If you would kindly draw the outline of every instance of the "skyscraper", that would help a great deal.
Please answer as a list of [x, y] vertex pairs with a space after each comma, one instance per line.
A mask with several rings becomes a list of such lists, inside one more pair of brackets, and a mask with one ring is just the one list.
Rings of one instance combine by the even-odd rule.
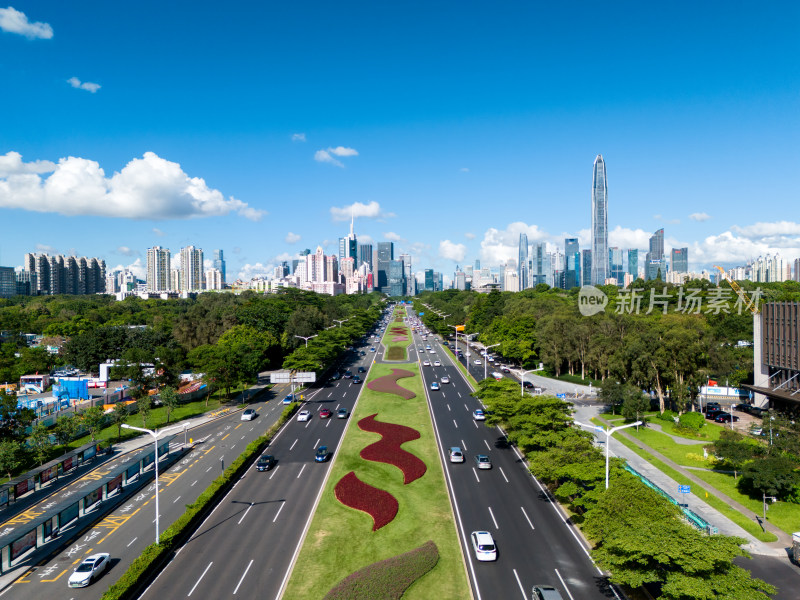
[[592, 263], [592, 251], [589, 249], [585, 249], [581, 251], [581, 266], [582, 268], [581, 285], [591, 285]]
[[389, 284], [390, 285], [389, 279], [390, 263], [394, 260], [393, 247], [393, 242], [379, 242], [377, 252], [377, 282], [375, 286], [381, 293], [390, 294]]
[[213, 250], [213, 258], [212, 267], [218, 270], [221, 274], [222, 284], [224, 285], [226, 281], [226, 263], [223, 254], [223, 250], [219, 249]]
[[564, 286], [566, 290], [581, 285], [580, 280], [580, 253], [579, 240], [576, 238], [565, 238], [565, 265]]
[[592, 228], [591, 232], [592, 268], [591, 281], [593, 285], [600, 285], [604, 284], [609, 272], [608, 237], [608, 196], [606, 172], [605, 164], [602, 155], [598, 155], [594, 161], [592, 191]]
[[524, 233], [520, 233], [519, 242], [518, 278], [519, 289], [523, 290], [529, 287], [529, 263], [528, 261], [529, 251], [527, 235]]
[[370, 272], [374, 272], [373, 257], [373, 244], [358, 244], [358, 253], [357, 266], [360, 267], [363, 263], [367, 263], [369, 267]]
[[203, 250], [192, 246], [188, 246], [181, 249], [180, 253], [181, 259], [181, 274], [180, 287], [181, 291], [198, 291], [204, 289], [205, 281], [203, 267]]
[[628, 273], [632, 276], [634, 280], [638, 278], [638, 249], [628, 249]]
[[146, 285], [147, 291], [155, 292], [166, 291], [170, 290], [170, 285], [171, 255], [169, 249], [155, 246], [147, 250], [147, 264]]
[[660, 275], [661, 279], [666, 279], [666, 262], [664, 259], [664, 230], [663, 228], [656, 231], [651, 237], [649, 241], [649, 251], [646, 255], [645, 266], [647, 280], [656, 279]]
[[355, 261], [358, 260], [358, 245], [356, 236], [354, 233], [354, 217], [351, 213], [351, 225], [349, 234], [343, 238], [339, 238], [339, 252], [338, 261], [341, 262], [345, 258], [351, 258]]
[[688, 273], [688, 248], [673, 248], [671, 252], [671, 263], [670, 267], [671, 271], [678, 273]]

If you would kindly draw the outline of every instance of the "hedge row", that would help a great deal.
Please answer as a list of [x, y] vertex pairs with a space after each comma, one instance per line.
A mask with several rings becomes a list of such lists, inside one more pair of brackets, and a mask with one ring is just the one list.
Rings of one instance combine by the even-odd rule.
[[261, 436], [249, 444], [242, 453], [198, 498], [194, 503], [188, 504], [185, 513], [161, 533], [159, 543], [148, 546], [131, 564], [122, 577], [104, 593], [100, 600], [127, 600], [137, 597], [143, 586], [153, 578], [166, 562], [170, 556], [203, 520], [215, 505], [262, 451], [284, 423], [290, 419], [299, 406], [299, 403], [293, 403], [284, 409], [278, 421]]
[[399, 600], [407, 589], [416, 581], [432, 569], [437, 564], [439, 557], [438, 549], [434, 542], [430, 540], [423, 545], [406, 553], [368, 565], [345, 578], [326, 594], [323, 600]]

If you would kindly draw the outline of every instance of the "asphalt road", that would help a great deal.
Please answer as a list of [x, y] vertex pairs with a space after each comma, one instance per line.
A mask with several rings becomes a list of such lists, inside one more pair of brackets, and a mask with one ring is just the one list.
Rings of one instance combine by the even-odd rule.
[[[155, 516], [154, 501], [155, 483], [151, 482], [134, 497], [110, 514], [52, 559], [31, 569], [1, 593], [0, 597], [15, 599], [58, 600], [77, 598], [98, 599], [126, 570], [134, 558], [155, 541]], [[161, 532], [185, 512], [185, 505], [194, 501], [220, 473], [223, 466], [238, 456], [248, 443], [260, 435], [277, 420], [281, 412], [280, 398], [286, 393], [285, 386], [275, 386], [271, 392], [265, 392], [260, 401], [250, 405], [259, 411], [259, 417], [252, 421], [240, 421], [240, 411], [190, 430], [188, 435], [195, 440], [195, 447], [181, 460], [159, 476], [159, 524]], [[108, 552], [112, 559], [110, 570], [91, 586], [81, 590], [68, 590], [67, 580], [77, 563], [86, 556], [98, 552]], [[182, 434], [174, 440], [174, 445], [181, 445], [183, 438]]]
[[[277, 457], [277, 465], [269, 472], [259, 472], [252, 466], [140, 598], [147, 600], [186, 598], [215, 600], [221, 598], [279, 598], [328, 474], [330, 462], [315, 463], [315, 448], [323, 444], [335, 455], [350, 419], [338, 419], [335, 414], [341, 406], [352, 412], [362, 386], [344, 378], [309, 390], [303, 409], [311, 411], [313, 416], [305, 423], [292, 419], [271, 442], [267, 452]], [[369, 343], [362, 348], [366, 356], [351, 355], [351, 360], [342, 366], [356, 374], [359, 366], [369, 368], [378, 353], [369, 352]], [[328, 419], [319, 418], [319, 411], [325, 407], [335, 413]]]
[[[542, 584], [552, 585], [560, 590], [565, 599], [584, 600], [615, 596], [602, 573], [590, 560], [587, 548], [574, 528], [567, 524], [562, 513], [530, 474], [516, 450], [507, 446], [502, 430], [488, 427], [473, 418], [474, 409], [482, 408], [480, 401], [471, 396], [471, 390], [450, 357], [430, 335], [425, 343], [415, 334], [415, 348], [418, 360], [440, 361], [443, 366], [421, 367], [447, 478], [456, 511], [456, 517], [475, 597], [479, 599], [528, 599], [533, 585]], [[489, 530], [498, 545], [497, 562], [477, 562], [469, 537], [471, 531]], [[476, 454], [487, 454], [493, 463], [490, 470], [477, 470], [473, 459]], [[448, 448], [459, 445], [465, 456], [465, 463], [450, 463]], [[440, 384], [441, 391], [432, 391], [429, 384], [445, 375], [450, 378], [451, 384]], [[471, 372], [479, 379], [483, 378], [484, 368], [471, 365]], [[418, 352], [420, 346], [431, 345], [435, 354]]]

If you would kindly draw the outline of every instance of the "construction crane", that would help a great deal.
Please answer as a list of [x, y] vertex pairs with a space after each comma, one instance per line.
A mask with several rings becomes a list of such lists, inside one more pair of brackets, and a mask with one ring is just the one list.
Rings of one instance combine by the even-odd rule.
[[747, 295], [733, 279], [728, 276], [726, 272], [722, 267], [715, 265], [714, 267], [719, 271], [724, 279], [727, 280], [731, 287], [741, 300], [746, 308], [754, 315], [758, 314], [760, 310], [755, 302], [749, 297]]

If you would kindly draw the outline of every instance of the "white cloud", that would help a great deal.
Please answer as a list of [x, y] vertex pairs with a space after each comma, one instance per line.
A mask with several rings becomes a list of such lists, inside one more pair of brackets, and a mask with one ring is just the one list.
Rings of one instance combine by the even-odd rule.
[[114, 271], [130, 271], [139, 279], [146, 280], [146, 265], [142, 263], [142, 258], [137, 258], [133, 263], [126, 265], [119, 264], [115, 267], [111, 268], [107, 268], [107, 273], [110, 273]]
[[98, 162], [82, 158], [70, 157], [60, 159], [50, 176], [44, 178], [34, 173], [13, 174], [0, 179], [0, 207], [22, 209], [37, 212], [53, 212], [65, 215], [85, 215], [137, 219], [164, 220], [227, 215], [232, 212], [251, 220], [260, 220], [266, 213], [232, 197], [226, 199], [220, 191], [209, 187], [202, 178], [190, 177], [183, 172], [179, 164], [164, 159], [151, 152], [146, 152], [143, 157], [132, 160], [121, 170], [108, 179]]
[[401, 242], [405, 240], [398, 234], [394, 232], [385, 232], [383, 235], [384, 238], [390, 241], [397, 242]]
[[139, 256], [140, 254], [139, 250], [134, 250], [129, 247], [125, 246], [119, 246], [115, 252], [124, 256]]
[[337, 147], [330, 147], [325, 150], [318, 150], [315, 152], [314, 159], [318, 162], [322, 162], [332, 164], [339, 167], [344, 168], [344, 164], [333, 156], [344, 157], [358, 156], [358, 152], [354, 149], [340, 146]]
[[697, 212], [689, 215], [689, 219], [694, 221], [701, 222], [708, 220], [712, 217], [704, 212]]
[[153, 228], [152, 231], [155, 235], [159, 237], [163, 237], [166, 235], [161, 229], [157, 228]]
[[444, 259], [452, 260], [458, 262], [463, 261], [466, 254], [466, 245], [454, 243], [449, 240], [442, 240], [439, 245], [439, 256]]
[[528, 225], [523, 222], [515, 222], [508, 225], [505, 230], [499, 230], [495, 228], [490, 228], [484, 233], [484, 237], [481, 243], [481, 260], [487, 264], [494, 265], [505, 264], [508, 259], [518, 256], [520, 233], [526, 233], [529, 244], [539, 243], [548, 241], [551, 237], [548, 233], [541, 230], [535, 225]]
[[680, 219], [667, 219], [662, 216], [663, 215], [657, 214], [652, 217], [657, 221], [663, 222], [666, 224], [670, 224], [674, 225], [680, 223]]
[[60, 252], [54, 247], [45, 244], [37, 243], [35, 247], [37, 252], [51, 254], [59, 254]]
[[56, 169], [56, 164], [50, 161], [44, 160], [34, 161], [27, 163], [22, 163], [21, 153], [10, 151], [4, 155], [0, 155], [0, 178], [21, 174], [32, 173], [42, 173], [51, 172]]
[[285, 242], [289, 244], [293, 244], [299, 241], [300, 241], [301, 237], [299, 234], [291, 233], [293, 232], [288, 232], [285, 238]]
[[357, 156], [359, 154], [355, 149], [347, 147], [339, 146], [337, 147], [329, 147], [328, 150], [331, 154], [341, 157]]
[[[631, 229], [618, 226], [609, 232], [609, 246], [622, 248], [645, 249], [649, 248], [649, 240], [653, 232], [647, 232], [642, 229]], [[590, 248], [591, 238], [587, 234], [587, 239], [584, 247]], [[590, 230], [586, 230], [588, 234]]]
[[362, 217], [379, 219], [397, 216], [393, 213], [385, 213], [381, 211], [380, 204], [376, 201], [372, 201], [367, 204], [356, 202], [348, 206], [340, 207], [332, 207], [330, 210], [333, 221], [350, 221], [351, 215], [356, 218]]
[[314, 160], [318, 162], [329, 163], [339, 167], [344, 168], [344, 164], [339, 161], [332, 156], [328, 151], [324, 150], [315, 151]]
[[793, 222], [783, 221], [777, 222], [760, 222], [750, 225], [742, 227], [734, 225], [730, 228], [735, 232], [745, 237], [750, 238], [756, 238], [766, 236], [779, 236], [800, 235], [800, 224]]
[[292, 134], [291, 139], [294, 142], [306, 142], [306, 134], [304, 133], [296, 133]]
[[469, 240], [472, 240], [476, 238], [476, 236], [474, 233], [470, 232], [466, 232], [464, 235], [465, 238]]
[[11, 33], [16, 33], [24, 36], [30, 39], [51, 39], [53, 36], [53, 29], [49, 24], [40, 22], [29, 22], [27, 16], [23, 13], [14, 9], [12, 6], [7, 8], [0, 8], [0, 30]]
[[361, 244], [372, 244], [373, 242], [373, 237], [367, 234], [358, 234], [358, 243]]
[[270, 265], [265, 265], [259, 262], [254, 264], [246, 264], [239, 269], [238, 278], [247, 281], [255, 277], [265, 277], [274, 273], [274, 267]]
[[91, 93], [96, 93], [101, 87], [99, 84], [90, 82], [82, 82], [76, 77], [72, 77], [66, 81], [74, 88], [81, 89], [87, 91]]

